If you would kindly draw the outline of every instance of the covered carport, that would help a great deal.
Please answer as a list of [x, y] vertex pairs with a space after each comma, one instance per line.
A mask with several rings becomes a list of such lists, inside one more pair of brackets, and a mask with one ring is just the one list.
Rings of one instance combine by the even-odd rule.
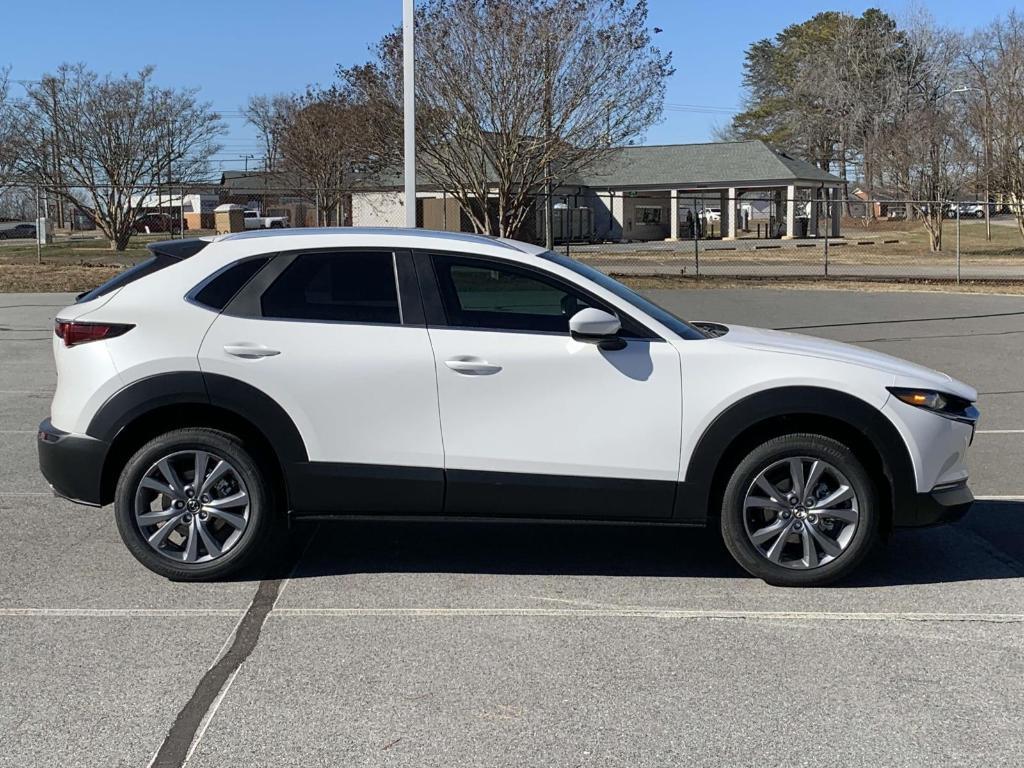
[[[604, 238], [630, 240], [689, 239], [695, 230], [688, 226], [687, 210], [693, 218], [713, 206], [721, 218], [716, 228], [723, 239], [735, 239], [741, 235], [741, 215], [745, 202], [756, 200], [768, 205], [773, 226], [765, 225], [765, 236], [792, 239], [803, 237], [840, 236], [840, 217], [829, 215], [828, 209], [836, 201], [843, 182], [839, 177], [757, 140], [700, 144], [659, 145], [621, 148], [596, 171], [580, 179], [589, 205], [595, 208], [595, 220]], [[822, 218], [828, 220], [827, 232], [819, 225]], [[797, 226], [804, 218], [807, 226]]]

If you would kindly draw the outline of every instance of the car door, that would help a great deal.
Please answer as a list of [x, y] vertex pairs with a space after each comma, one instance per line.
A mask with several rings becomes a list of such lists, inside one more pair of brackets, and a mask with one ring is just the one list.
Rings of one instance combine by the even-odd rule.
[[282, 407], [301, 435], [309, 460], [286, 468], [290, 499], [296, 514], [349, 512], [439, 513], [443, 494], [443, 459], [433, 357], [417, 291], [398, 292], [399, 260], [415, 287], [410, 255], [379, 250], [338, 250], [277, 255], [243, 288], [211, 326], [199, 350], [199, 362], [213, 392], [230, 399], [231, 381], [253, 386]]
[[680, 359], [674, 347], [640, 324], [620, 313], [626, 346], [615, 350], [572, 339], [567, 322], [577, 310], [590, 306], [614, 312], [614, 308], [568, 282], [534, 268], [497, 259], [443, 254], [416, 254], [436, 367], [447, 484], [445, 510], [451, 514], [530, 517], [661, 518], [671, 515], [679, 469], [681, 414]]

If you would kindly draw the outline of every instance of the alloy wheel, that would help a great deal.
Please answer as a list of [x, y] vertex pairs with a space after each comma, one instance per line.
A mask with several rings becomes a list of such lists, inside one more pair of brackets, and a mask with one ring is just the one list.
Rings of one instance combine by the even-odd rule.
[[223, 458], [211, 452], [200, 450], [189, 450], [170, 454], [153, 463], [143, 476], [136, 489], [134, 511], [136, 525], [151, 548], [162, 556], [179, 563], [197, 564], [212, 561], [224, 556], [238, 543], [250, 522], [250, 499], [244, 481], [233, 465]]
[[824, 460], [806, 456], [796, 456], [774, 462], [758, 474], [748, 488], [743, 504], [743, 517], [747, 536], [759, 554], [774, 564], [793, 569], [813, 569], [827, 564], [842, 555], [852, 541], [860, 520], [858, 497], [852, 485], [835, 466]]

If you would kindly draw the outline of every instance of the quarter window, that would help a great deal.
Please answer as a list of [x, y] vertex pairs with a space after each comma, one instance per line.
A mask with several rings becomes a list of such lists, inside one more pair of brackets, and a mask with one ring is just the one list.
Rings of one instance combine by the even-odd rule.
[[386, 252], [347, 252], [300, 254], [267, 289], [260, 298], [262, 317], [322, 321], [400, 324], [401, 316], [395, 277], [394, 255]]
[[264, 256], [243, 261], [229, 267], [214, 277], [195, 293], [194, 300], [198, 303], [218, 311], [222, 310], [238, 292], [268, 261], [270, 257]]

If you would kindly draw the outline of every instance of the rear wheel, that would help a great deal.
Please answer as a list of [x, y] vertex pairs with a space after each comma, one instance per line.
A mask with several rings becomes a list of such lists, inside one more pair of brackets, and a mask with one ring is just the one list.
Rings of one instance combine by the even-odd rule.
[[735, 469], [724, 493], [721, 523], [725, 544], [742, 568], [769, 583], [782, 586], [819, 586], [848, 575], [863, 559], [877, 539], [879, 513], [874, 486], [862, 464], [848, 447], [829, 437], [810, 434], [793, 434], [775, 438], [754, 449]]
[[252, 562], [262, 553], [275, 522], [272, 491], [258, 465], [240, 441], [228, 433], [210, 429], [190, 428], [164, 433], [146, 444], [132, 456], [121, 473], [115, 495], [115, 516], [122, 539], [136, 559], [152, 571], [176, 580], [199, 580], [225, 577]]

